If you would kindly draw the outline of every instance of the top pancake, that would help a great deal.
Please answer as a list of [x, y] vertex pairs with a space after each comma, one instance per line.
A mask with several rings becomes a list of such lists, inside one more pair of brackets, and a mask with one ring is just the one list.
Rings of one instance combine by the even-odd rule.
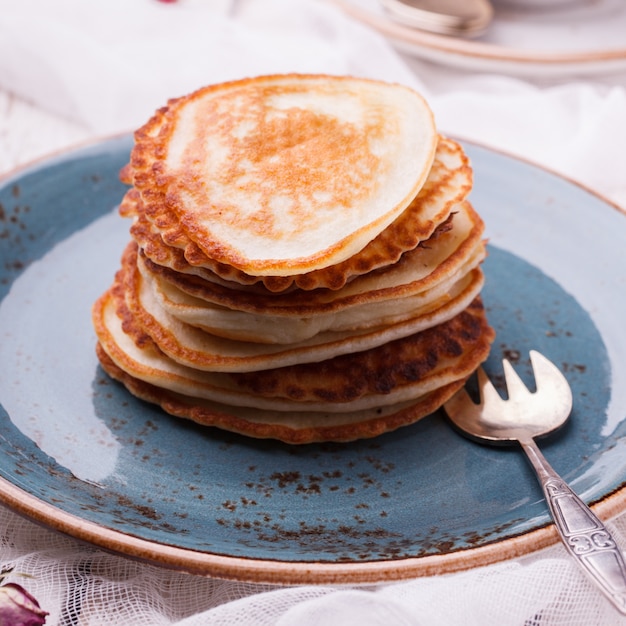
[[120, 206], [122, 216], [134, 218], [130, 232], [147, 257], [157, 264], [183, 273], [196, 275], [208, 281], [232, 287], [236, 284], [249, 286], [258, 285], [273, 293], [288, 291], [295, 287], [306, 290], [312, 290], [322, 287], [334, 290], [342, 289], [353, 278], [397, 262], [402, 254], [413, 249], [433, 236], [437, 229], [448, 228], [445, 223], [453, 208], [467, 196], [472, 186], [472, 171], [467, 157], [459, 144], [447, 138], [440, 136], [431, 168], [423, 187], [401, 215], [356, 254], [342, 262], [317, 270], [293, 276], [251, 276], [231, 266], [211, 260], [178, 229], [172, 245], [166, 244], [159, 231], [164, 228], [170, 239], [177, 221], [173, 214], [168, 220], [162, 211], [157, 223], [153, 222], [137, 190], [133, 188], [127, 192]]
[[204, 256], [253, 276], [294, 276], [337, 264], [360, 251], [402, 213], [424, 185], [434, 159], [438, 139], [431, 112], [422, 97], [403, 86], [345, 77], [285, 75], [242, 80], [208, 87], [168, 103], [135, 136], [135, 145], [126, 175], [140, 195], [145, 212], [168, 245], [198, 248]]

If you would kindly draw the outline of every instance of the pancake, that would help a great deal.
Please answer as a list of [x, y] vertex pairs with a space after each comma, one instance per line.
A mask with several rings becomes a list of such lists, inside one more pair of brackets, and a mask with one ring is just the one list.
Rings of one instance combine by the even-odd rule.
[[[140, 348], [128, 333], [122, 346], [105, 333], [99, 335], [98, 354], [104, 369], [141, 399], [160, 404], [170, 414], [250, 436], [278, 438], [288, 443], [309, 443], [317, 441], [347, 441], [376, 435], [413, 422], [441, 406], [462, 384], [475, 367], [475, 358], [486, 358], [493, 335], [486, 322], [482, 305], [478, 297], [463, 313], [444, 325], [360, 354], [352, 354], [309, 366], [296, 366], [243, 375], [203, 372], [178, 366], [161, 353], [154, 343], [143, 341]], [[120, 316], [110, 312], [108, 317], [113, 326], [122, 323]], [[360, 385], [354, 386], [354, 377], [357, 372]]]
[[286, 294], [268, 293], [258, 289], [241, 289], [231, 284], [224, 286], [192, 276], [166, 269], [148, 260], [141, 249], [141, 264], [157, 283], [164, 289], [171, 286], [202, 301], [236, 310], [272, 315], [295, 315], [300, 317], [327, 313], [381, 299], [387, 299], [428, 289], [456, 272], [477, 253], [483, 259], [485, 251], [482, 239], [484, 227], [482, 220], [468, 203], [458, 206], [449, 227], [426, 245], [405, 253], [397, 263], [355, 279], [340, 290], [319, 289], [312, 291], [294, 289]]
[[[279, 292], [287, 290], [295, 284], [298, 288], [309, 290], [320, 288], [340, 289], [355, 276], [362, 275], [389, 264], [395, 263], [403, 253], [414, 248], [431, 237], [450, 215], [454, 207], [465, 199], [472, 186], [472, 173], [468, 160], [459, 144], [449, 139], [439, 136], [434, 160], [423, 187], [400, 216], [356, 254], [342, 262], [317, 270], [294, 276], [252, 276], [229, 265], [215, 261], [202, 252], [200, 248], [178, 231], [174, 246], [165, 243], [157, 225], [149, 216], [138, 191], [133, 188], [128, 191], [120, 206], [120, 213], [126, 217], [132, 217], [136, 220], [131, 227], [131, 233], [148, 258], [154, 262], [179, 272], [195, 274], [206, 280], [214, 282], [232, 281], [243, 285], [261, 284], [271, 292]], [[171, 236], [176, 219], [170, 212], [168, 220], [164, 216], [167, 212], [162, 209], [158, 223], [167, 227]]]
[[[122, 269], [117, 273], [116, 280], [107, 298], [116, 297], [118, 310], [123, 305], [129, 310], [123, 314], [150, 336], [164, 353], [181, 364], [201, 370], [243, 372], [324, 360], [336, 355], [362, 351], [439, 324], [451, 318], [468, 306], [483, 286], [483, 275], [479, 266], [468, 273], [442, 301], [438, 308], [421, 313], [407, 320], [396, 323], [355, 330], [321, 332], [307, 340], [292, 344], [271, 344], [248, 341], [236, 341], [214, 335], [184, 323], [167, 313], [159, 304], [150, 288], [143, 279], [136, 265], [136, 251], [130, 243], [122, 261]], [[95, 310], [96, 329], [101, 325], [102, 313]], [[97, 304], [98, 309], [105, 306], [107, 302]]]
[[111, 377], [120, 382], [136, 397], [159, 406], [167, 413], [175, 417], [187, 419], [202, 425], [214, 427], [258, 439], [274, 439], [290, 444], [299, 445], [320, 442], [348, 442], [360, 439], [375, 437], [413, 423], [435, 411], [461, 387], [464, 381], [458, 381], [436, 390], [416, 400], [380, 408], [344, 413], [325, 414], [318, 412], [290, 412], [268, 411], [247, 407], [238, 407], [185, 396], [150, 384], [133, 377], [116, 365], [98, 344], [97, 353], [103, 368]]
[[467, 203], [455, 214], [454, 227], [440, 236], [436, 245], [416, 249], [404, 255], [401, 261], [383, 270], [360, 277], [339, 291], [291, 292], [281, 297], [228, 289], [196, 278], [166, 270], [140, 257], [138, 266], [143, 278], [150, 286], [159, 304], [166, 312], [184, 322], [222, 337], [265, 343], [294, 343], [308, 339], [323, 331], [355, 330], [398, 322], [438, 308], [443, 300], [449, 298], [455, 284], [484, 259], [485, 251], [481, 238], [483, 223]]
[[136, 133], [129, 174], [155, 224], [160, 227], [166, 244], [176, 246], [188, 239], [210, 258], [252, 275], [295, 275], [333, 265], [355, 254], [403, 212], [424, 184], [435, 155], [437, 135], [431, 111], [421, 96], [406, 87], [347, 77], [286, 75], [260, 77], [210, 86], [170, 102]]
[[97, 328], [100, 345], [114, 362], [133, 377], [163, 388], [185, 395], [235, 405], [282, 411], [316, 411], [332, 413], [361, 410], [416, 399], [444, 385], [469, 375], [473, 370], [477, 353], [485, 356], [489, 348], [489, 337], [481, 301], [477, 298], [461, 313], [440, 325], [359, 353], [349, 353], [320, 362], [296, 365], [247, 373], [227, 373], [216, 371], [203, 371], [177, 363], [162, 352], [156, 343], [144, 336], [139, 342], [134, 340], [141, 335], [141, 327], [123, 330], [122, 325], [135, 323], [123, 314], [112, 299], [103, 304], [101, 322]]
[[[460, 291], [461, 286], [467, 283], [467, 267], [462, 267], [459, 272], [431, 288], [393, 299], [375, 301], [333, 312], [305, 317], [281, 315], [276, 316], [235, 311], [214, 305], [208, 305], [200, 300], [167, 285], [162, 291], [153, 284], [148, 286], [152, 289], [153, 305], [159, 306], [169, 315], [184, 323], [219, 337], [241, 341], [266, 344], [296, 344], [313, 338], [321, 333], [358, 331], [392, 324], [415, 318], [439, 309], [443, 303]], [[470, 259], [468, 266], [477, 266], [483, 258], [477, 254]]]
[[460, 144], [439, 135], [424, 98], [404, 86], [354, 78], [289, 74], [254, 78], [209, 86], [168, 102], [135, 135], [135, 146], [119, 177], [131, 187], [120, 202], [119, 215], [131, 219], [128, 242], [111, 286], [93, 303], [92, 318], [97, 338], [96, 353], [103, 369], [136, 396], [161, 407], [172, 416], [258, 438], [273, 438], [289, 443], [347, 441], [374, 436], [410, 424], [439, 408], [487, 357], [494, 336], [479, 295], [485, 281], [481, 266], [486, 254], [483, 221], [468, 199], [473, 181], [471, 166]]

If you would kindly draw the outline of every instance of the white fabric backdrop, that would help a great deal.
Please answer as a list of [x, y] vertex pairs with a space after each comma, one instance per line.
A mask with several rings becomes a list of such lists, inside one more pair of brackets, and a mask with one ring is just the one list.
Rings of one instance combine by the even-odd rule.
[[[75, 0], [0, 0], [0, 171], [78, 141], [138, 127], [167, 99], [209, 83], [258, 73], [294, 71], [361, 75], [406, 83], [421, 91], [431, 104], [440, 130], [527, 158], [574, 178], [626, 207], [626, 183], [623, 157], [626, 141], [626, 76], [537, 84], [510, 77], [456, 71], [399, 56], [381, 37], [339, 14], [333, 7], [313, 0], [183, 0], [169, 5], [152, 0], [108, 0], [94, 4]], [[47, 624], [143, 625], [265, 624], [428, 625], [612, 626], [625, 622], [588, 584], [559, 546], [527, 558], [469, 572], [361, 589], [339, 589], [323, 586], [283, 588], [225, 582], [170, 572], [104, 553], [31, 524], [0, 507], [0, 568], [15, 567], [8, 579], [24, 585], [50, 614]], [[613, 522], [620, 538], [626, 537], [626, 518]]]
[[614, 76], [536, 84], [512, 77], [457, 71], [399, 56], [381, 37], [339, 13], [333, 6], [311, 0], [183, 0], [170, 4], [149, 0], [109, 0], [92, 4], [77, 0], [19, 0], [0, 0], [0, 87], [79, 126], [86, 135], [102, 135], [135, 129], [169, 98], [189, 92], [205, 84], [262, 73], [301, 71], [357, 75], [401, 82], [416, 88], [429, 100], [441, 131], [491, 145], [530, 159], [575, 178], [626, 205], [626, 183], [622, 172], [622, 156], [626, 140], [626, 74]]

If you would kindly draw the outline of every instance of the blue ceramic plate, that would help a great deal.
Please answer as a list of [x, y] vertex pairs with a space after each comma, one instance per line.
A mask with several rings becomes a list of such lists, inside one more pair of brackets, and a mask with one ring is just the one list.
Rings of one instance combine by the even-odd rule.
[[[95, 338], [90, 319], [90, 304], [109, 286], [128, 236], [128, 222], [118, 217], [114, 208], [125, 192], [116, 175], [128, 157], [132, 139], [123, 136], [41, 162], [3, 180], [0, 195], [0, 500], [36, 521], [109, 550], [191, 572], [261, 582], [369, 582], [452, 571], [493, 562], [539, 549], [557, 540], [539, 488], [520, 450], [482, 447], [455, 434], [440, 412], [389, 435], [357, 443], [293, 447], [270, 441], [256, 441], [175, 419], [129, 395], [100, 371], [94, 352]], [[626, 331], [625, 214], [582, 188], [533, 166], [474, 145], [466, 145], [475, 169], [474, 204], [486, 221], [490, 243], [484, 299], [497, 336], [486, 370], [501, 378], [501, 357], [509, 357], [530, 383], [528, 350], [538, 348], [563, 369], [573, 388], [575, 406], [569, 426], [542, 447], [557, 471], [606, 519], [625, 508]]]

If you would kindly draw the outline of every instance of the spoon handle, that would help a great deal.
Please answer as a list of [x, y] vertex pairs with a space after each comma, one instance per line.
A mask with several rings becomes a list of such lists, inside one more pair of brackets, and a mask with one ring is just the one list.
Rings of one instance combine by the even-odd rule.
[[621, 613], [626, 614], [626, 566], [622, 554], [608, 529], [586, 504], [579, 498], [551, 467], [533, 440], [519, 442], [537, 474], [557, 529], [564, 544], [570, 554], [611, 601]]

